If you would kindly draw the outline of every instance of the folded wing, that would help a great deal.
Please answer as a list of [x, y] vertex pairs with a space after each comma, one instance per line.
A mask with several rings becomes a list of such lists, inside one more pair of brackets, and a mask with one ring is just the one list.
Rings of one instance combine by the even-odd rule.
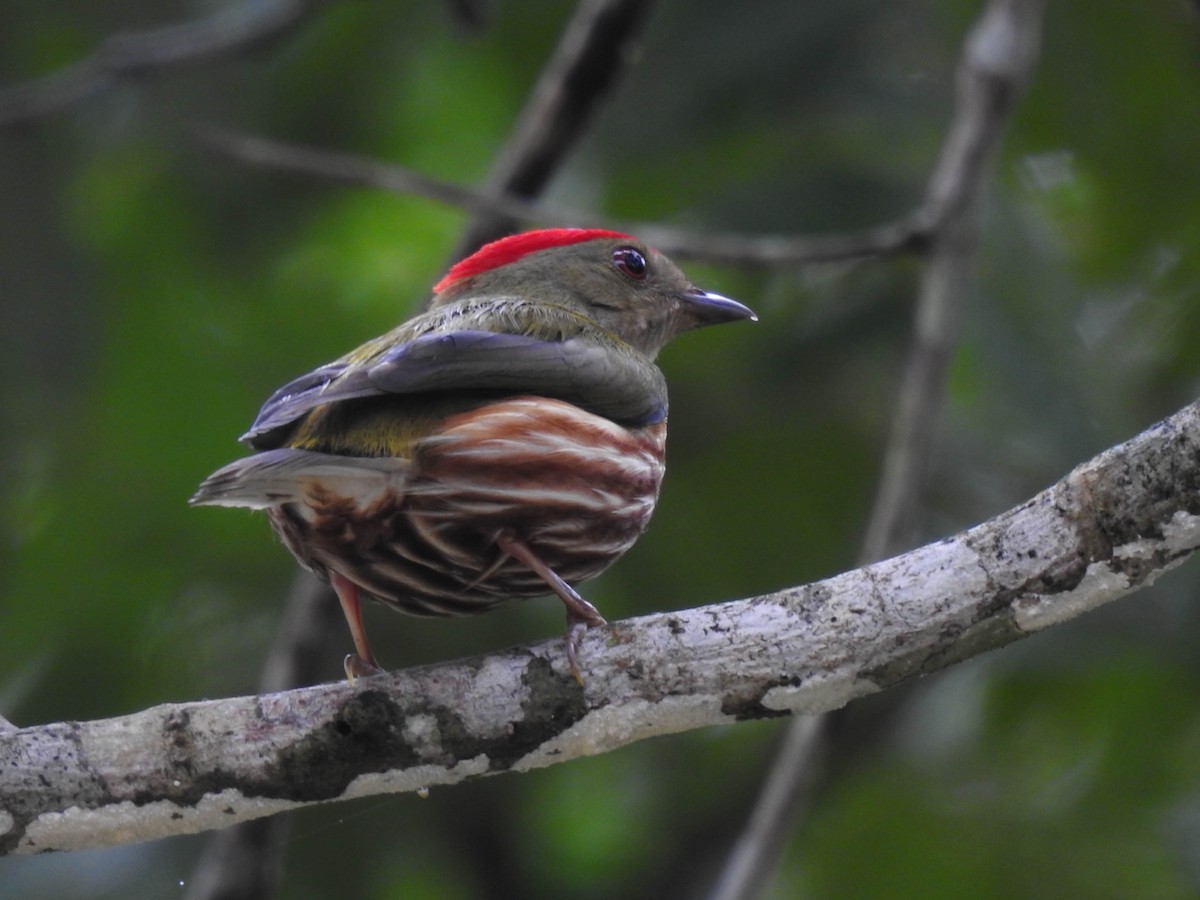
[[346, 359], [325, 365], [283, 386], [271, 396], [242, 440], [259, 450], [280, 446], [295, 421], [317, 406], [356, 398], [403, 394], [411, 395], [455, 391], [494, 391], [499, 395], [535, 394], [563, 400], [624, 425], [646, 425], [664, 420], [667, 409], [666, 383], [661, 371], [650, 361], [606, 334], [589, 332], [559, 340], [481, 330], [462, 330], [422, 335], [388, 349], [363, 363]]

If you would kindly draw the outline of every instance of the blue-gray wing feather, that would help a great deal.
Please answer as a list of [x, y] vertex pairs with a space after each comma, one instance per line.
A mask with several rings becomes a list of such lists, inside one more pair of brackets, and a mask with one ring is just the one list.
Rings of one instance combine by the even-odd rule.
[[426, 334], [392, 348], [366, 364], [340, 360], [321, 367], [281, 387], [266, 402], [243, 440], [262, 450], [279, 444], [290, 427], [310, 410], [324, 404], [371, 396], [424, 394], [451, 391], [493, 391], [500, 395], [533, 394], [561, 399], [623, 424], [642, 425], [664, 420], [667, 408], [666, 384], [660, 370], [647, 358], [593, 337], [546, 340], [526, 335], [474, 330]]

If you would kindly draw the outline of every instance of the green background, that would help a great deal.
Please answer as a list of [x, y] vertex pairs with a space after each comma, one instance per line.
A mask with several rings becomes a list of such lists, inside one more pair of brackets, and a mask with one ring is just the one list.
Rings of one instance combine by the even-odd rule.
[[[442, 2], [329, 4], [287, 35], [255, 50], [122, 84], [0, 140], [0, 712], [19, 724], [106, 717], [164, 702], [251, 693], [296, 567], [260, 515], [185, 505], [199, 479], [240, 453], [236, 440], [270, 390], [418, 311], [467, 219], [429, 202], [261, 171], [200, 150], [188, 128], [204, 121], [376, 158], [464, 184], [480, 183], [570, 11], [569, 3], [499, 3], [484, 30], [458, 28]], [[968, 299], [917, 542], [953, 533], [1019, 503], [1084, 460], [1193, 400], [1199, 380], [1200, 16], [1184, 2], [1104, 3], [1064, 0], [1048, 5], [1042, 63], [1005, 144], [986, 209], [977, 286]], [[770, 897], [1186, 897], [1200, 893], [1200, 568], [1193, 562], [1110, 608], [851, 708], [836, 758], [772, 885]], [[552, 185], [550, 203], [704, 230], [810, 234], [862, 227], [902, 214], [918, 201], [952, 113], [954, 66], [977, 3], [671, 2], [657, 7], [640, 57]], [[685, 336], [661, 357], [673, 391], [668, 476], [652, 529], [626, 559], [584, 591], [610, 619], [752, 595], [852, 568], [870, 508], [910, 328], [918, 259], [768, 271], [686, 264], [696, 282], [753, 305], [762, 321]], [[784, 725], [774, 720], [670, 737], [544, 771], [301, 812], [288, 838], [285, 898], [698, 896], [742, 823]], [[192, 4], [0, 1], [0, 84], [18, 83], [80, 59], [109, 34], [194, 16]], [[0, 861], [3, 897], [180, 897], [204, 836], [105, 851]], [[550, 599], [467, 620], [425, 621], [368, 610], [375, 651], [393, 668], [464, 656], [558, 633], [562, 610]], [[331, 636], [325, 679], [337, 679], [348, 639]]]

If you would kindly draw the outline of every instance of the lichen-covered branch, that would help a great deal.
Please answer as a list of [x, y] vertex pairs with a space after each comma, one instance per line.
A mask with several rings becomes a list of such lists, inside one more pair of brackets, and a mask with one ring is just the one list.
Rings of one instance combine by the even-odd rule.
[[650, 736], [786, 713], [823, 711], [1047, 628], [1146, 585], [1200, 547], [1200, 404], [1195, 404], [1082, 466], [1026, 503], [955, 537], [820, 582], [727, 603], [623, 621], [589, 632], [583, 644], [585, 686], [568, 677], [560, 639], [477, 658], [365, 679], [260, 696], [166, 705], [106, 721], [49, 724], [0, 734], [0, 855], [105, 846], [211, 829], [305, 804], [448, 784], [483, 775], [535, 768], [603, 752]]

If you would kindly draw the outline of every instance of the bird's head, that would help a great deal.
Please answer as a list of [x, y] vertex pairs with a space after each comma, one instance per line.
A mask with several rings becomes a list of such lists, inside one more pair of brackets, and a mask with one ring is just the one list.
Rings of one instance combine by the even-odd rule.
[[713, 324], [757, 318], [751, 310], [737, 301], [698, 289], [668, 258], [629, 235], [595, 229], [549, 229], [513, 235], [491, 243], [452, 267], [435, 288], [434, 307], [490, 296], [516, 297], [571, 309], [594, 321], [598, 326], [651, 358], [669, 341], [684, 331]]

